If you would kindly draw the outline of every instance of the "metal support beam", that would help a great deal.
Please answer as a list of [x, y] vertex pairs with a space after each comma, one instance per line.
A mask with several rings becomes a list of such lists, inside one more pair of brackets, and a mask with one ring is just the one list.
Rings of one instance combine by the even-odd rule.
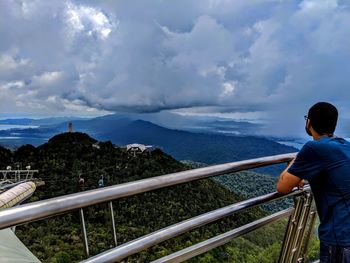
[[[25, 174], [25, 180], [30, 180], [32, 179], [34, 174], [40, 172], [37, 170], [33, 170], [27, 169], [29, 170], [23, 170], [18, 169], [14, 170], [0, 170], [1, 175], [2, 173], [2, 178], [0, 178], [0, 181], [3, 181], [8, 180], [12, 182], [17, 182], [21, 181], [21, 176], [23, 173], [23, 177]], [[23, 182], [23, 179], [22, 180]]]
[[109, 202], [109, 208], [111, 216], [112, 230], [114, 241], [114, 245], [117, 246], [117, 238], [115, 224], [115, 220], [114, 215], [113, 206], [112, 202]]
[[250, 223], [209, 239], [179, 251], [167, 256], [161, 258], [152, 262], [153, 263], [159, 263], [168, 262], [175, 263], [182, 262], [204, 253], [210, 250], [228, 243], [234, 239], [270, 223], [274, 222], [282, 218], [290, 215], [294, 210], [294, 208], [291, 208], [284, 210], [263, 218]]
[[305, 198], [305, 202], [303, 206], [302, 211], [297, 229], [297, 231], [296, 235], [294, 239], [292, 253], [292, 257], [290, 262], [296, 262], [298, 261], [305, 234], [308, 220], [309, 218], [311, 208], [312, 196], [310, 193], [307, 193]]
[[85, 222], [83, 209], [79, 209], [79, 214], [81, 223], [83, 238], [84, 249], [84, 253], [86, 257], [89, 257], [89, 249], [87, 235], [86, 227]]
[[307, 260], [309, 247], [312, 239], [313, 238], [314, 230], [316, 222], [317, 217], [317, 213], [316, 211], [312, 211], [310, 214], [310, 222], [308, 231], [306, 235], [306, 239], [303, 250], [301, 254], [301, 258], [298, 259], [298, 262], [306, 262]]
[[302, 262], [304, 257], [300, 257], [300, 252], [302, 247], [307, 225], [311, 209], [312, 200], [313, 200], [311, 193], [307, 193], [302, 196], [296, 197], [295, 208], [295, 212], [292, 216], [289, 221], [281, 251], [279, 262], [282, 263], [287, 263]]
[[295, 210], [289, 220], [286, 231], [280, 254], [279, 263], [284, 263], [289, 262], [291, 252], [292, 248], [292, 243], [294, 239], [296, 232], [297, 227], [299, 224], [299, 220], [300, 216], [304, 203], [304, 198], [301, 196], [295, 198]]

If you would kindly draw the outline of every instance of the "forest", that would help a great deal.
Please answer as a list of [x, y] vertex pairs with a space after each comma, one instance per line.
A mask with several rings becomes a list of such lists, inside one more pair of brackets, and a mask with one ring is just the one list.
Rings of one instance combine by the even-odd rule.
[[[46, 143], [37, 147], [25, 145], [13, 151], [0, 147], [0, 168], [17, 163], [39, 170], [38, 179], [45, 181], [45, 186], [39, 187], [28, 202], [32, 202], [63, 195], [97, 188], [99, 179], [103, 177], [105, 186], [113, 185], [174, 172], [190, 169], [191, 165], [182, 163], [160, 150], [134, 155], [129, 153], [123, 148], [114, 146], [111, 142], [99, 142], [84, 133], [64, 133], [55, 136]], [[113, 201], [118, 243], [120, 244], [197, 215], [235, 203], [248, 197], [252, 194], [261, 194], [263, 190], [267, 192], [273, 181], [273, 177], [264, 181], [264, 176], [243, 172], [238, 174], [218, 177], [213, 179], [206, 179], [117, 200]], [[16, 230], [16, 234], [29, 249], [43, 262], [77, 262], [84, 258], [78, 211], [65, 215], [20, 226]], [[274, 262], [278, 260], [280, 246], [284, 235], [286, 220], [281, 220], [277, 222], [239, 238], [228, 244], [208, 252], [189, 261], [189, 262]], [[192, 231], [128, 258], [124, 262], [148, 262], [267, 215], [276, 210], [278, 206], [272, 207], [254, 208]], [[113, 247], [113, 241], [107, 204], [102, 204], [84, 209], [87, 222], [88, 237], [91, 255], [97, 254]], [[317, 258], [317, 240], [313, 239], [309, 260]], [[249, 178], [246, 184], [238, 188], [233, 187], [245, 178]], [[84, 178], [84, 185], [79, 184], [79, 178]]]

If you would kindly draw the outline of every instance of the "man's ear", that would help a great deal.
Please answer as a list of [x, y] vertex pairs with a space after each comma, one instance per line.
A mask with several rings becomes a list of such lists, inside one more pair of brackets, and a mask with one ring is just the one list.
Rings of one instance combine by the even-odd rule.
[[312, 128], [311, 124], [310, 119], [307, 119], [307, 125], [308, 129], [311, 129]]
[[310, 136], [312, 136], [311, 128], [312, 129], [311, 123], [309, 119], [308, 118], [306, 122], [305, 129], [306, 133]]

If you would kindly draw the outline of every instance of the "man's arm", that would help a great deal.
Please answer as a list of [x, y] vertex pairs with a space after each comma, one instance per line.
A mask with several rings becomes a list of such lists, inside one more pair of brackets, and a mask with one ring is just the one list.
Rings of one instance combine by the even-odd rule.
[[277, 184], [276, 189], [279, 193], [284, 194], [291, 192], [294, 187], [301, 186], [303, 185], [303, 180], [296, 176], [295, 176], [287, 171], [293, 163], [294, 161], [293, 159], [289, 164], [287, 168], [280, 174]]

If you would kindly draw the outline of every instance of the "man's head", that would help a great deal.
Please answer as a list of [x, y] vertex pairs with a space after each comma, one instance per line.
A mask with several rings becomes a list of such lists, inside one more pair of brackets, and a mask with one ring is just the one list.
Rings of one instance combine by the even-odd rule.
[[333, 135], [337, 124], [338, 114], [336, 107], [329, 103], [325, 102], [318, 102], [309, 109], [307, 117], [307, 121], [305, 129], [307, 133], [312, 136], [311, 128], [315, 132], [320, 136], [325, 135]]

